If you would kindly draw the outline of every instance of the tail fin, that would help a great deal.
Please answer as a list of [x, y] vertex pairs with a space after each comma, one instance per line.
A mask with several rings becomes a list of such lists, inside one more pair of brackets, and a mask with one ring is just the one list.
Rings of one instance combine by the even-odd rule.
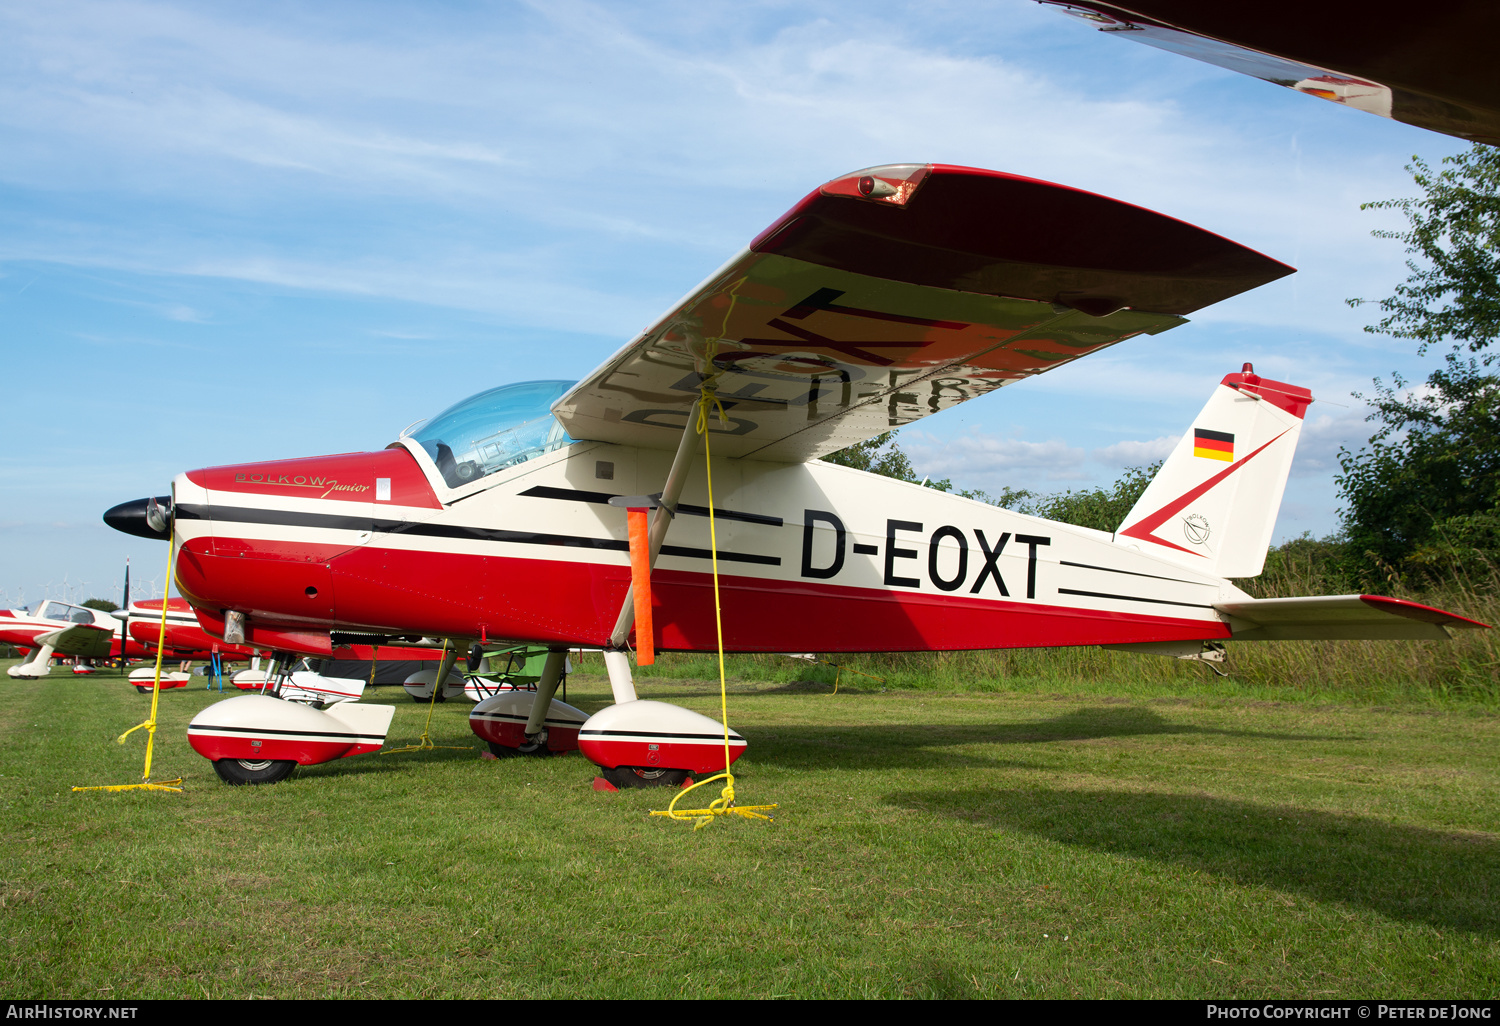
[[1248, 362], [1240, 373], [1227, 375], [1117, 531], [1114, 542], [1224, 577], [1254, 577], [1262, 570], [1304, 416], [1313, 396], [1307, 389], [1258, 377]]

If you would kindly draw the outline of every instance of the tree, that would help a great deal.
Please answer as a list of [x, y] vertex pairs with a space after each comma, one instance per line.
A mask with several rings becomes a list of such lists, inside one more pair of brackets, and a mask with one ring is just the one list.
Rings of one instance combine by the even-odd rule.
[[1070, 490], [1036, 497], [1019, 507], [1017, 511], [1061, 522], [1108, 532], [1116, 531], [1162, 466], [1162, 460], [1148, 466], [1127, 469], [1111, 487], [1074, 491]]
[[[1374, 231], [1373, 237], [1403, 241], [1408, 253], [1426, 262], [1426, 267], [1408, 259], [1409, 278], [1396, 287], [1394, 295], [1375, 304], [1386, 314], [1378, 323], [1364, 328], [1367, 332], [1417, 340], [1419, 354], [1435, 343], [1451, 341], [1455, 348], [1477, 353], [1487, 349], [1500, 333], [1500, 206], [1500, 149], [1476, 143], [1470, 151], [1443, 159], [1450, 167], [1437, 174], [1416, 156], [1406, 169], [1426, 195], [1419, 198], [1394, 199], [1361, 204], [1361, 209], [1399, 209], [1409, 221], [1408, 232]], [[1352, 298], [1352, 307], [1371, 302]], [[1496, 354], [1487, 353], [1483, 359], [1487, 365]]]
[[[1040, 494], [1030, 490], [1005, 487], [998, 496], [979, 490], [957, 489], [956, 494], [1029, 515], [1109, 532], [1115, 531], [1163, 464], [1159, 461], [1149, 466], [1127, 469], [1122, 477], [1109, 488]], [[912, 483], [920, 481], [908, 457], [896, 444], [894, 431], [890, 431], [821, 458], [826, 461]], [[950, 479], [934, 481], [924, 478], [919, 483], [943, 492], [955, 492]]]
[[917, 479], [909, 457], [896, 445], [896, 431], [887, 431], [874, 437], [821, 457], [824, 461], [916, 484]]
[[1341, 474], [1336, 478], [1345, 506], [1341, 514], [1349, 543], [1350, 569], [1368, 582], [1406, 573], [1431, 575], [1494, 567], [1500, 554], [1500, 379], [1486, 370], [1498, 354], [1489, 348], [1500, 334], [1500, 150], [1477, 144], [1469, 152], [1444, 159], [1447, 168], [1436, 174], [1417, 157], [1407, 169], [1424, 196], [1363, 204], [1361, 209], [1397, 209], [1407, 217], [1409, 231], [1376, 231], [1374, 236], [1402, 241], [1411, 255], [1408, 279], [1377, 304], [1386, 316], [1365, 331], [1416, 340], [1422, 355], [1435, 343], [1450, 343], [1453, 349], [1421, 388], [1412, 389], [1398, 374], [1389, 388], [1377, 378], [1372, 421], [1381, 425], [1364, 449], [1340, 451]]
[[82, 606], [106, 612], [113, 612], [119, 608], [118, 604], [106, 599], [94, 598], [90, 598], [81, 603]]
[[1426, 388], [1404, 392], [1408, 384], [1398, 376], [1391, 388], [1377, 382], [1374, 419], [1383, 425], [1361, 451], [1340, 450], [1341, 475], [1336, 478], [1345, 506], [1341, 514], [1355, 573], [1375, 582], [1401, 572], [1431, 577], [1495, 567], [1500, 545], [1496, 524], [1500, 524], [1500, 379], [1483, 373], [1477, 362], [1449, 354], [1445, 368], [1430, 375]]
[[820, 458], [824, 461], [888, 477], [910, 483], [917, 483], [946, 492], [951, 490], [951, 480], [945, 479], [934, 482], [927, 478], [918, 478], [908, 455], [902, 451], [896, 441], [896, 432], [893, 429]]

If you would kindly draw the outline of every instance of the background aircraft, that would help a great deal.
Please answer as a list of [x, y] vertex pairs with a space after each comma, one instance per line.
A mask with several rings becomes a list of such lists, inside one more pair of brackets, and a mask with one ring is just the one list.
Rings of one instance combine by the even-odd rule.
[[[50, 599], [20, 609], [0, 610], [0, 642], [30, 650], [27, 658], [6, 671], [12, 677], [30, 679], [48, 675], [53, 657], [80, 657], [90, 659], [102, 659], [120, 656], [123, 640], [116, 622], [109, 613]], [[126, 643], [126, 655], [143, 655], [145, 651]]]

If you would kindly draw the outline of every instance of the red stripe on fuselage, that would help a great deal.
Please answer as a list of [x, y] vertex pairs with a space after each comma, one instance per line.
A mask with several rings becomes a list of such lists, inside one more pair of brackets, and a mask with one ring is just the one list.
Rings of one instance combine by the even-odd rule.
[[[240, 609], [267, 626], [367, 629], [438, 636], [485, 636], [522, 641], [601, 645], [608, 639], [630, 581], [628, 566], [362, 547], [344, 551], [327, 564], [213, 557], [197, 552], [204, 540], [184, 545], [178, 564], [178, 585], [197, 606]], [[907, 651], [1018, 648], [1228, 638], [1229, 629], [1217, 620], [1075, 608], [1045, 603], [839, 586], [813, 582], [722, 576], [725, 646], [733, 651]], [[716, 646], [710, 575], [658, 569], [653, 574], [659, 647], [668, 650], [710, 650]], [[303, 583], [317, 576], [335, 600], [328, 613], [313, 613]]]

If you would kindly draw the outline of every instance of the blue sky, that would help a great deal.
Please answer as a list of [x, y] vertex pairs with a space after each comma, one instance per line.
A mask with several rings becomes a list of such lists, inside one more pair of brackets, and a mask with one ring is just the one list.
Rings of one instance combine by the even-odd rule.
[[1094, 190], [1198, 224], [1300, 268], [1299, 274], [1197, 314], [1188, 326], [1118, 347], [925, 422], [903, 435], [919, 471], [969, 487], [1058, 489], [1104, 483], [1160, 455], [1187, 426], [1220, 376], [1250, 359], [1261, 373], [1311, 387], [1317, 395], [1278, 524], [1278, 537], [1336, 529], [1335, 453], [1371, 433], [1355, 398], [1377, 374], [1426, 375], [1410, 344], [1361, 332], [1374, 313], [1347, 307], [1346, 297], [1384, 298], [1405, 275], [1400, 244], [1369, 237], [1400, 222], [1358, 204], [1413, 193], [1403, 166], [1415, 153], [1435, 162], [1464, 144], [1115, 38], [1029, 0], [860, 4], [799, 2], [173, 4], [57, 1], [0, 6], [0, 348], [6, 362], [0, 524], [0, 601], [117, 594], [126, 555], [136, 581], [163, 580], [164, 548], [109, 531], [98, 516], [116, 502], [164, 491], [177, 471], [223, 463], [382, 447], [406, 425], [472, 392], [511, 380], [581, 377], [813, 187], [845, 171], [889, 162], [936, 161], [996, 168]]

